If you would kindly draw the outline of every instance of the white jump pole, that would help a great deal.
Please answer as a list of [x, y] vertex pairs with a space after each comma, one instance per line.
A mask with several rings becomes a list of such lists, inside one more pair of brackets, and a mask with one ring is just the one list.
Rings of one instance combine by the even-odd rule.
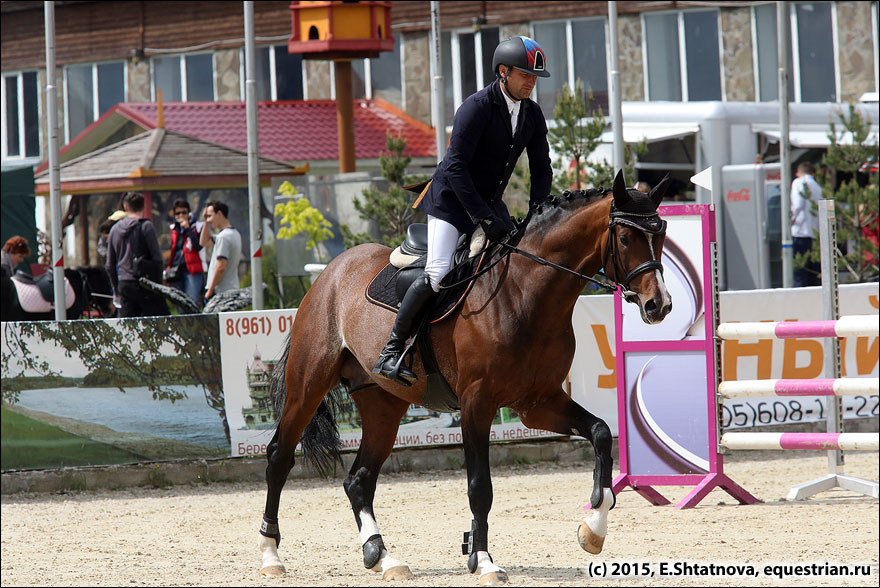
[[877, 336], [880, 332], [880, 315], [852, 315], [841, 317], [837, 320], [782, 322], [764, 322], [724, 323], [718, 326], [717, 333], [720, 338], [727, 340], [761, 339], [819, 338], [830, 337], [835, 338]]
[[758, 397], [777, 396], [850, 396], [863, 395], [867, 396], [880, 394], [880, 378], [844, 378], [830, 379], [792, 379], [788, 380], [778, 379], [730, 381], [722, 382], [718, 388], [718, 394], [724, 398]]
[[[726, 449], [735, 450], [823, 450], [876, 451], [880, 448], [880, 433], [784, 433], [762, 432], [727, 432], [722, 435], [721, 443]], [[878, 497], [876, 483], [873, 487], [873, 497]]]

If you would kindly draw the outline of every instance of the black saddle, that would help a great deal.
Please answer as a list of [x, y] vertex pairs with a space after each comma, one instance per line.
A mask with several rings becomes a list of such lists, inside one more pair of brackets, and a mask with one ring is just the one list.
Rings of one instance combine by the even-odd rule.
[[[366, 291], [366, 297], [371, 302], [396, 313], [403, 298], [410, 285], [425, 270], [427, 250], [427, 224], [417, 223], [408, 227], [405, 239], [392, 255], [392, 262], [387, 265], [372, 280]], [[465, 298], [472, 282], [465, 280], [478, 271], [484, 255], [480, 254], [471, 257], [470, 240], [471, 235], [460, 236], [453, 259], [453, 267], [441, 283], [443, 286], [465, 281], [457, 287], [442, 290], [435, 299], [429, 314], [431, 322], [437, 322], [449, 315]]]
[[35, 278], [34, 276], [22, 270], [17, 270], [12, 278], [22, 283], [38, 286], [38, 290], [45, 301], [54, 303], [54, 272], [50, 270]]

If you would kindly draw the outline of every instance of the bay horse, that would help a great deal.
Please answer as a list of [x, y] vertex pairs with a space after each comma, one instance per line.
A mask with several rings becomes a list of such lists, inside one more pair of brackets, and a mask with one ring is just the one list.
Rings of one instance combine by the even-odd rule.
[[[430, 333], [439, 369], [459, 400], [467, 476], [467, 492], [473, 519], [464, 547], [470, 573], [479, 572], [481, 585], [505, 584], [509, 578], [488, 553], [488, 517], [493, 498], [489, 464], [490, 424], [500, 407], [511, 407], [527, 427], [587, 438], [593, 446], [595, 457], [590, 513], [579, 526], [578, 541], [590, 553], [600, 553], [607, 530], [607, 515], [615, 500], [612, 490], [612, 436], [608, 425], [572, 400], [562, 387], [575, 353], [572, 311], [588, 277], [602, 269], [625, 289], [626, 300], [639, 304], [642, 318], [648, 324], [660, 323], [671, 310], [671, 301], [663, 280], [660, 258], [665, 237], [665, 224], [656, 213], [669, 182], [668, 175], [649, 195], [625, 187], [622, 173], [618, 173], [612, 190], [592, 190], [549, 200], [533, 212], [518, 244], [525, 255], [507, 255], [474, 283], [468, 296], [456, 315], [433, 325]], [[410, 387], [372, 375], [372, 367], [389, 333], [395, 314], [365, 300], [366, 285], [389, 261], [389, 248], [368, 243], [348, 250], [336, 257], [317, 278], [300, 305], [271, 387], [276, 402], [277, 428], [267, 448], [267, 497], [260, 531], [261, 573], [269, 577], [286, 573], [277, 550], [280, 539], [278, 514], [281, 490], [294, 463], [294, 451], [301, 440], [305, 459], [324, 466], [342, 462], [330, 391], [341, 382], [347, 387], [362, 418], [362, 442], [343, 485], [351, 504], [359, 532], [365, 567], [393, 580], [413, 577], [408, 565], [393, 558], [383, 543], [372, 509], [379, 470], [392, 451], [400, 421], [411, 404], [421, 404], [426, 390], [426, 373], [419, 353], [412, 363], [418, 378]]]

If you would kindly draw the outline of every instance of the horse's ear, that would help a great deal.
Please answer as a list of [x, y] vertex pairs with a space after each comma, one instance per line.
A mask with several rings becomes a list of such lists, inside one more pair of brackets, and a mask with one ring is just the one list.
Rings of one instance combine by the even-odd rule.
[[626, 188], [625, 182], [623, 174], [623, 170], [619, 170], [614, 180], [613, 187], [613, 192], [615, 204], [618, 209], [623, 209], [631, 199]]
[[654, 204], [655, 204], [658, 208], [671, 182], [670, 174], [668, 172], [665, 177], [650, 191], [649, 196]]

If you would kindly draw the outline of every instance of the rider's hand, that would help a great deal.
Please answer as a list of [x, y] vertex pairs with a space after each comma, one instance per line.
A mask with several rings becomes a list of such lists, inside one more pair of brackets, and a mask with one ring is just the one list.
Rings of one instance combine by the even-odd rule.
[[483, 228], [489, 240], [493, 242], [501, 241], [508, 237], [510, 233], [509, 229], [506, 225], [500, 218], [493, 214], [480, 221], [480, 224]]

